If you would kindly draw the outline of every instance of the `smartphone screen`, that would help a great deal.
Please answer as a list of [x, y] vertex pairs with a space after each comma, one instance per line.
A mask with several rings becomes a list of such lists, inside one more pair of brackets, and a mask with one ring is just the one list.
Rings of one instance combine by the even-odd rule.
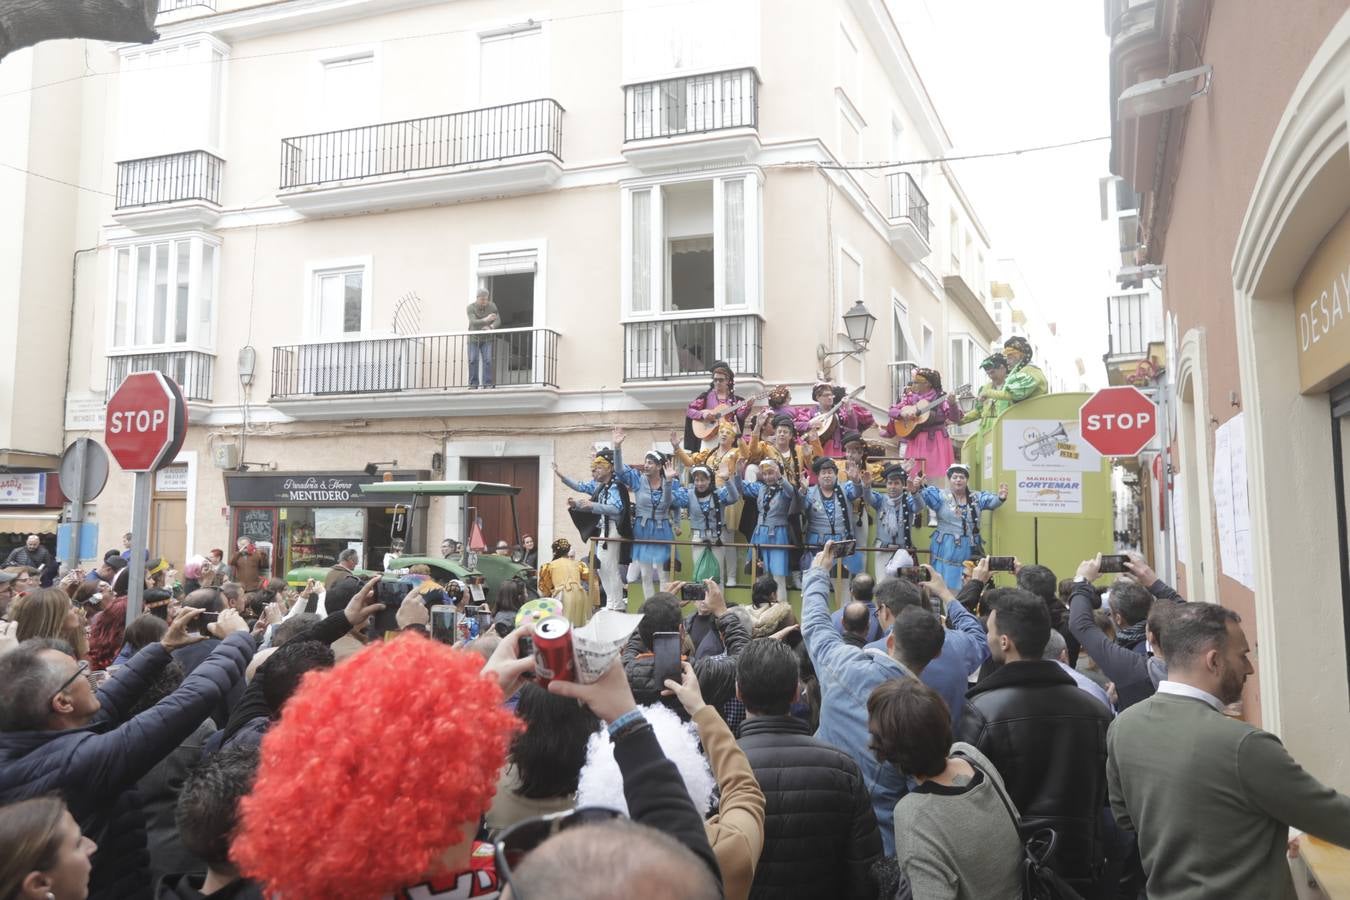
[[700, 583], [685, 583], [681, 589], [681, 600], [686, 603], [691, 602], [698, 602], [704, 600], [706, 596], [706, 586]]
[[430, 609], [430, 630], [432, 639], [447, 644], [454, 644], [456, 637], [456, 611], [454, 607], [446, 605], [436, 605]]
[[192, 625], [196, 633], [210, 637], [212, 636], [207, 626], [218, 621], [219, 613], [211, 612], [202, 612], [193, 620]]
[[856, 540], [851, 539], [843, 541], [837, 541], [832, 544], [831, 552], [833, 557], [838, 558], [848, 557], [854, 553], [856, 545]]
[[988, 566], [990, 571], [1010, 572], [1014, 570], [1014, 558], [1010, 556], [990, 556], [988, 559]]
[[657, 685], [663, 687], [665, 679], [680, 680], [681, 676], [680, 643], [680, 634], [676, 632], [661, 632], [653, 635], [653, 650], [655, 658], [654, 674]]
[[1126, 571], [1125, 565], [1129, 560], [1128, 556], [1116, 554], [1117, 555], [1102, 555], [1101, 562], [1100, 573], [1122, 573]]

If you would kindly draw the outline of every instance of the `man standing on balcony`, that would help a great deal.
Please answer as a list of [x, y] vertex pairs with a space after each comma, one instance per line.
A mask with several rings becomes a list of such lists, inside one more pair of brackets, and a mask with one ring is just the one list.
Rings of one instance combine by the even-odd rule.
[[[469, 381], [469, 389], [494, 388], [493, 349], [493, 338], [489, 336], [476, 337], [471, 335], [468, 339]], [[475, 302], [468, 305], [467, 310], [469, 332], [490, 331], [496, 329], [499, 325], [500, 319], [497, 307], [489, 298], [489, 292], [485, 289], [479, 289]]]

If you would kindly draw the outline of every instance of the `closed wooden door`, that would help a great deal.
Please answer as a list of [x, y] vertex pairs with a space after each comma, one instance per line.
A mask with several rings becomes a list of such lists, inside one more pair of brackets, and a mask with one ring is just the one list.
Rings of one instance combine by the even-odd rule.
[[187, 535], [186, 512], [186, 498], [156, 498], [152, 502], [151, 538], [149, 544], [152, 555], [165, 559], [176, 569], [181, 570], [187, 555], [186, 539]]
[[515, 534], [512, 528], [510, 497], [477, 496], [469, 499], [477, 508], [477, 515], [481, 519], [483, 537], [490, 551], [500, 539], [514, 546], [520, 537], [527, 534], [536, 537], [539, 517], [539, 460], [535, 457], [492, 458], [467, 458], [465, 470], [467, 480], [509, 484], [522, 489], [515, 499], [520, 535]]

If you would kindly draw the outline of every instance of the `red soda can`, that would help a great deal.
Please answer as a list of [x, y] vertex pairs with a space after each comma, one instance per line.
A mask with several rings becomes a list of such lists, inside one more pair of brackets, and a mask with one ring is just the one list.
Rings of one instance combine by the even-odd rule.
[[575, 681], [575, 673], [571, 622], [565, 616], [548, 616], [535, 624], [533, 635], [536, 680], [541, 686], [545, 686], [552, 680]]

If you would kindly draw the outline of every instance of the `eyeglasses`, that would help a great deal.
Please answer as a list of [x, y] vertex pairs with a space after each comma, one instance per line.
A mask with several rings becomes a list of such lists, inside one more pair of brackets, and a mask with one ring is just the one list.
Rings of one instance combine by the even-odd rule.
[[47, 700], [48, 705], [58, 696], [69, 688], [75, 681], [88, 672], [90, 665], [88, 661], [80, 661], [77, 665], [75, 673], [62, 684]]
[[[525, 857], [552, 836], [574, 827], [601, 823], [624, 817], [615, 810], [599, 807], [580, 807], [575, 809], [523, 820], [501, 831], [495, 844], [495, 864], [498, 875], [503, 885], [511, 884], [512, 869], [518, 867]], [[520, 892], [512, 885], [513, 897], [521, 898]]]

